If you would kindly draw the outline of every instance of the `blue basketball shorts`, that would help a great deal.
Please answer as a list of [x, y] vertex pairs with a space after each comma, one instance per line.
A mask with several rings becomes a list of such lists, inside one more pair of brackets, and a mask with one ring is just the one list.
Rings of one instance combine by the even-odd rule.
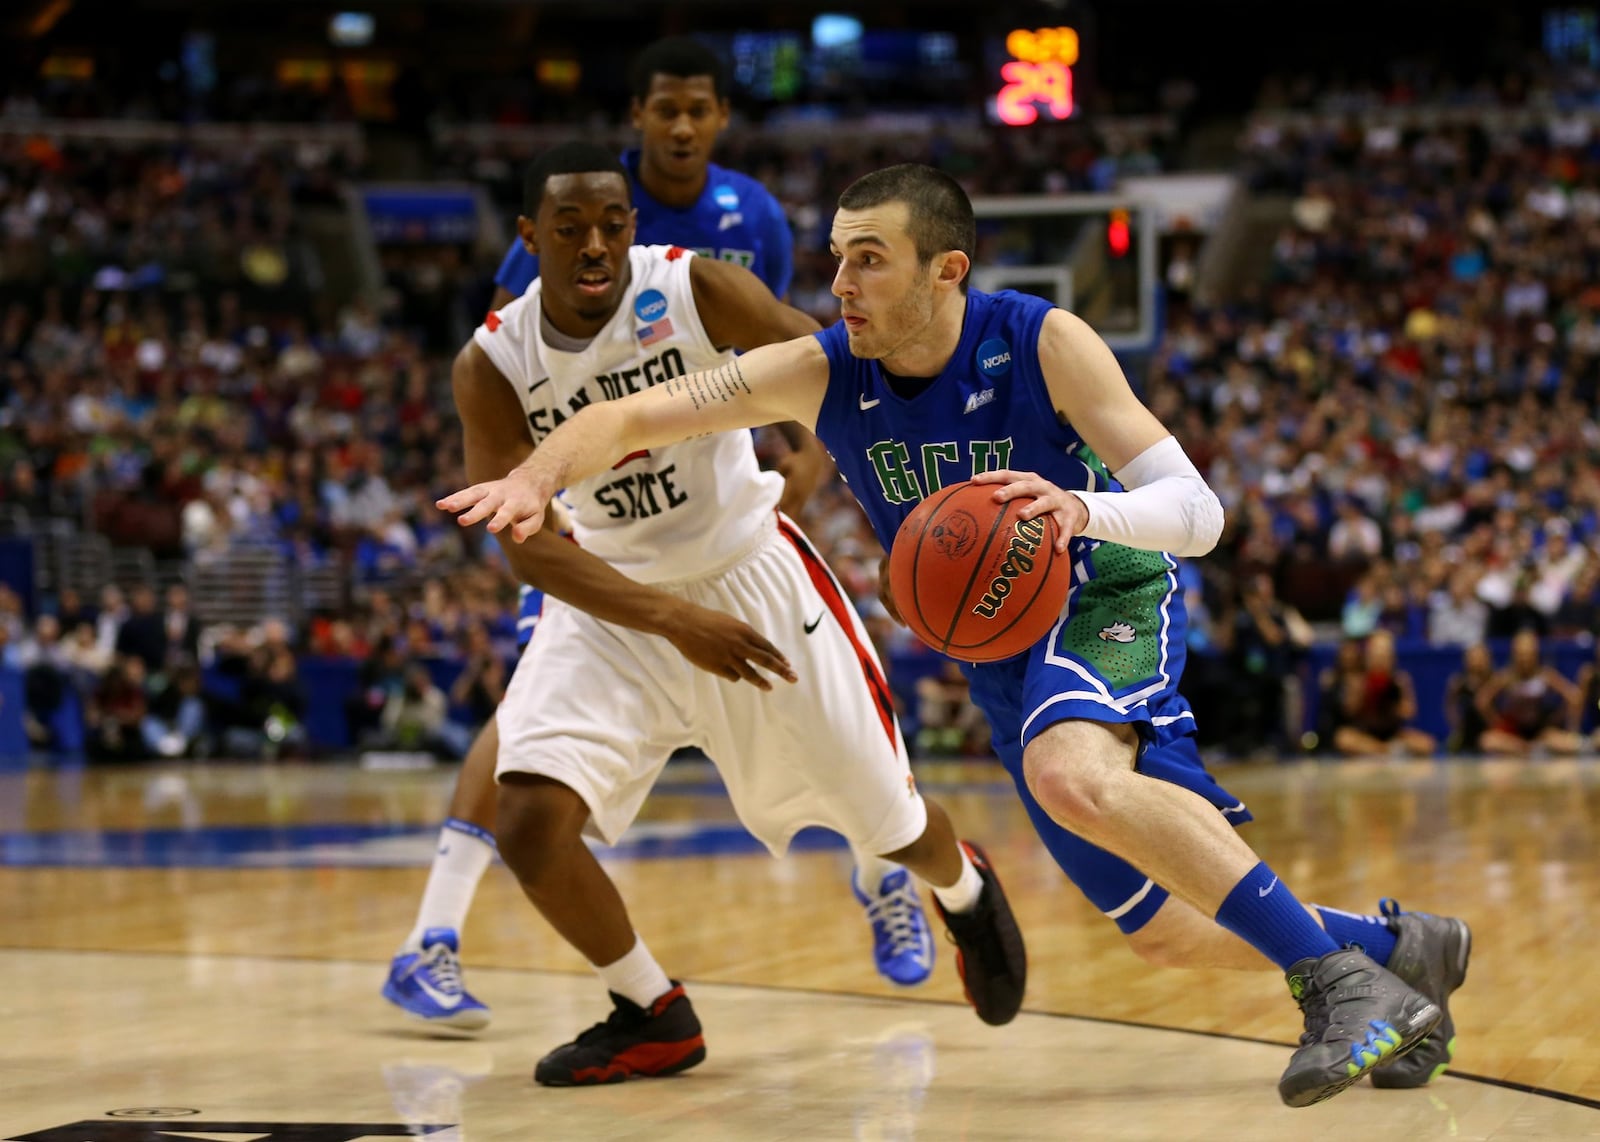
[[1195, 741], [1193, 713], [1176, 689], [1185, 661], [1186, 615], [1172, 558], [1164, 554], [1103, 543], [1082, 555], [1066, 608], [1052, 632], [1024, 654], [995, 664], [964, 665], [973, 698], [990, 723], [994, 749], [1007, 770], [1039, 836], [1059, 866], [1086, 897], [1127, 934], [1148, 924], [1169, 893], [1127, 862], [1067, 831], [1048, 816], [1027, 788], [1021, 759], [1028, 743], [1049, 726], [1070, 719], [1132, 724], [1140, 736], [1134, 771], [1187, 789], [1208, 800], [1235, 826], [1252, 818], [1247, 808], [1206, 771]]

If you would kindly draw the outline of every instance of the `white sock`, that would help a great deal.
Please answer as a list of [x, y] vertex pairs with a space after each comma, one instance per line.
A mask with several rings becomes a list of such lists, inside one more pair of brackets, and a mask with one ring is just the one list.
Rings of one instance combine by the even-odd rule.
[[448, 928], [460, 933], [480, 880], [496, 852], [491, 835], [476, 825], [454, 818], [448, 818], [442, 829], [415, 925], [404, 945], [409, 949], [420, 949], [423, 934], [430, 928]]
[[670, 990], [673, 985], [642, 939], [636, 936], [634, 947], [621, 958], [605, 966], [594, 967], [608, 989], [647, 1009], [653, 1001]]
[[853, 841], [850, 846], [857, 872], [857, 882], [863, 891], [871, 897], [878, 894], [884, 878], [897, 870], [899, 866], [877, 855], [860, 848]]
[[976, 868], [964, 849], [961, 849], [962, 871], [957, 881], [949, 887], [941, 888], [930, 885], [932, 891], [948, 914], [964, 914], [975, 908], [982, 891], [983, 882]]

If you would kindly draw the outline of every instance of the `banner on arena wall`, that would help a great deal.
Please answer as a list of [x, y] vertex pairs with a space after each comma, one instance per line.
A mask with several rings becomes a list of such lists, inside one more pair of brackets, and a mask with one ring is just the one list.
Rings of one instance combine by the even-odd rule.
[[367, 186], [361, 193], [373, 239], [380, 244], [409, 243], [470, 243], [476, 240], [479, 230], [478, 199], [470, 188], [391, 187]]

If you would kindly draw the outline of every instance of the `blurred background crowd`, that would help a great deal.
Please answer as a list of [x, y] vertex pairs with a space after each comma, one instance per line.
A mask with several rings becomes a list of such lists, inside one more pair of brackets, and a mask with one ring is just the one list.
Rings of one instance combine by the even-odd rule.
[[[487, 309], [527, 156], [578, 129], [629, 141], [625, 94], [607, 74], [671, 20], [628, 41], [592, 38], [579, 14], [499, 38], [499, 68], [386, 56], [382, 5], [374, 29], [321, 9], [251, 57], [233, 34], [144, 22], [150, 52], [113, 54], [123, 27], [81, 4], [54, 24], [32, 3], [33, 33], [13, 42], [0, 115], [0, 639], [31, 750], [117, 760], [405, 751], [457, 758], [500, 697], [515, 657], [515, 586], [492, 539], [456, 527], [431, 504], [463, 479], [447, 363]], [[969, 41], [966, 9], [937, 4], [886, 29], [915, 37], [919, 78], [836, 80], [812, 68], [786, 90], [783, 38], [754, 41], [720, 8], [708, 36], [735, 64], [734, 121], [716, 160], [761, 179], [785, 206], [797, 241], [793, 302], [831, 322], [830, 202], [858, 174], [906, 158], [939, 164], [976, 196], [1130, 195], [1141, 181], [1223, 171], [1233, 186], [1217, 218], [1165, 218], [1152, 259], [1155, 316], [1146, 341], [1119, 351], [1132, 383], [1204, 471], [1229, 513], [1221, 547], [1180, 571], [1190, 609], [1186, 683], [1208, 747], [1235, 755], [1577, 752], [1591, 748], [1600, 708], [1594, 636], [1600, 609], [1600, 42], [1592, 9], [1521, 13], [1461, 60], [1423, 51], [1365, 74], [1334, 67], [1287, 75], [1126, 66], [1132, 17], [1070, 5], [1016, 6], [1017, 27], [1071, 17], [1101, 44], [1081, 69], [1077, 114], [1020, 128], [985, 115], [994, 28]], [[880, 639], [917, 754], [986, 757], [989, 746], [958, 674], [889, 622], [875, 598], [879, 552], [846, 488], [830, 482], [802, 518]], [[428, 213], [394, 219], [374, 187], [438, 185]], [[985, 224], [979, 263], [1014, 261], [1007, 227]], [[411, 35], [435, 30], [439, 11], [404, 5]], [[455, 38], [497, 35], [483, 13]], [[576, 45], [535, 59], [534, 42]]]

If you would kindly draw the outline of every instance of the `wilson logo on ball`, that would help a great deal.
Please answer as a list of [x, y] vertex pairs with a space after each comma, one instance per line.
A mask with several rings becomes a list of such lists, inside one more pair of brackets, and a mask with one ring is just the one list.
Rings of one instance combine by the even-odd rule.
[[1005, 556], [986, 592], [972, 609], [973, 613], [985, 618], [995, 618], [1012, 590], [1012, 581], [1034, 569], [1035, 559], [1045, 534], [1045, 526], [1041, 518], [1017, 521]]

